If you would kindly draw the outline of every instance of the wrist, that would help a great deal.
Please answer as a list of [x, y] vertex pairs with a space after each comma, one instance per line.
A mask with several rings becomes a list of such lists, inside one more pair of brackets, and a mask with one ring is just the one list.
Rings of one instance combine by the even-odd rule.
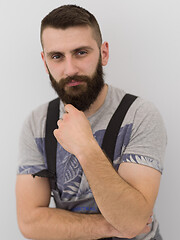
[[117, 231], [119, 230], [116, 230], [102, 215], [103, 220], [102, 218], [101, 224], [101, 228], [98, 228], [102, 230], [100, 233], [101, 235], [101, 237], [106, 238], [116, 237], [120, 237], [124, 236]]
[[100, 151], [102, 151], [100, 147], [99, 146], [99, 145], [95, 139], [96, 138], [94, 138], [90, 139], [90, 140], [86, 142], [82, 148], [78, 149], [75, 155], [79, 161], [80, 163], [85, 161], [89, 159], [88, 158], [93, 156], [97, 156], [97, 153], [98, 155]]
[[112, 225], [109, 224], [103, 216], [104, 215], [98, 214], [97, 213], [97, 217], [98, 221], [96, 221], [96, 229], [99, 231], [97, 232], [98, 238], [107, 238], [116, 236], [117, 233], [115, 232], [117, 232]]

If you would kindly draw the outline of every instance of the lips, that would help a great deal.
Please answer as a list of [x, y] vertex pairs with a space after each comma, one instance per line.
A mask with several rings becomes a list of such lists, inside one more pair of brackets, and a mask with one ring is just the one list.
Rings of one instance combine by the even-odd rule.
[[76, 86], [82, 84], [83, 84], [83, 82], [77, 81], [72, 80], [71, 82], [66, 85], [70, 87], [72, 86]]

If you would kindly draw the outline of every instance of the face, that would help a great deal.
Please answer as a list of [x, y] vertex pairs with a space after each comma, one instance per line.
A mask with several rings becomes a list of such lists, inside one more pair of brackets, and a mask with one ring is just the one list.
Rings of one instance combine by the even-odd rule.
[[51, 81], [52, 86], [65, 104], [70, 103], [80, 110], [84, 111], [88, 109], [91, 105], [97, 98], [104, 85], [102, 65], [106, 65], [108, 58], [108, 44], [104, 43], [100, 50], [93, 36], [92, 31], [90, 27], [72, 27], [65, 30], [50, 28], [50, 27], [45, 29], [42, 36], [43, 44], [43, 50], [42, 57], [44, 61], [45, 65]]

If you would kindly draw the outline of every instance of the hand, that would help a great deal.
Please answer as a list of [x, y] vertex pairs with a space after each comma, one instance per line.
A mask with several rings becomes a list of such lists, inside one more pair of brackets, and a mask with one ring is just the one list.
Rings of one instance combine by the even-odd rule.
[[[113, 227], [111, 226], [109, 226], [109, 230], [108, 230], [110, 234], [109, 238], [110, 237], [115, 237], [122, 238], [122, 237], [126, 238], [128, 236], [122, 236], [122, 233], [121, 233]], [[152, 216], [150, 216], [147, 223], [144, 228], [138, 235], [142, 234], [146, 234], [150, 232], [151, 230], [150, 224], [152, 223]]]
[[58, 128], [59, 129], [54, 130], [54, 135], [59, 143], [60, 143], [65, 150], [77, 156], [80, 152], [86, 150], [84, 149], [89, 148], [91, 142], [95, 141], [95, 140], [92, 133], [91, 127], [88, 120], [84, 114], [84, 113], [80, 111], [73, 106], [69, 104], [65, 106], [65, 109], [66, 113], [64, 114], [62, 119], [61, 119], [57, 122]]
[[152, 216], [149, 217], [151, 218], [149, 218], [147, 223], [145, 227], [144, 228], [140, 233], [141, 234], [149, 233], [151, 229], [150, 226], [150, 225], [152, 222]]

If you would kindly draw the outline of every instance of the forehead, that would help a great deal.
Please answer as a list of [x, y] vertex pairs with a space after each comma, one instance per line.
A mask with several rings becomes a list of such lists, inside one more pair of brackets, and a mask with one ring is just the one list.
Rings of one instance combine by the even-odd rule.
[[78, 26], [76, 27], [70, 27], [66, 29], [57, 29], [50, 27], [45, 28], [42, 34], [42, 39], [44, 51], [59, 50], [59, 51], [72, 50], [77, 48], [80, 46], [90, 46], [93, 48], [98, 48], [97, 43], [93, 37], [93, 30], [88, 26]]

